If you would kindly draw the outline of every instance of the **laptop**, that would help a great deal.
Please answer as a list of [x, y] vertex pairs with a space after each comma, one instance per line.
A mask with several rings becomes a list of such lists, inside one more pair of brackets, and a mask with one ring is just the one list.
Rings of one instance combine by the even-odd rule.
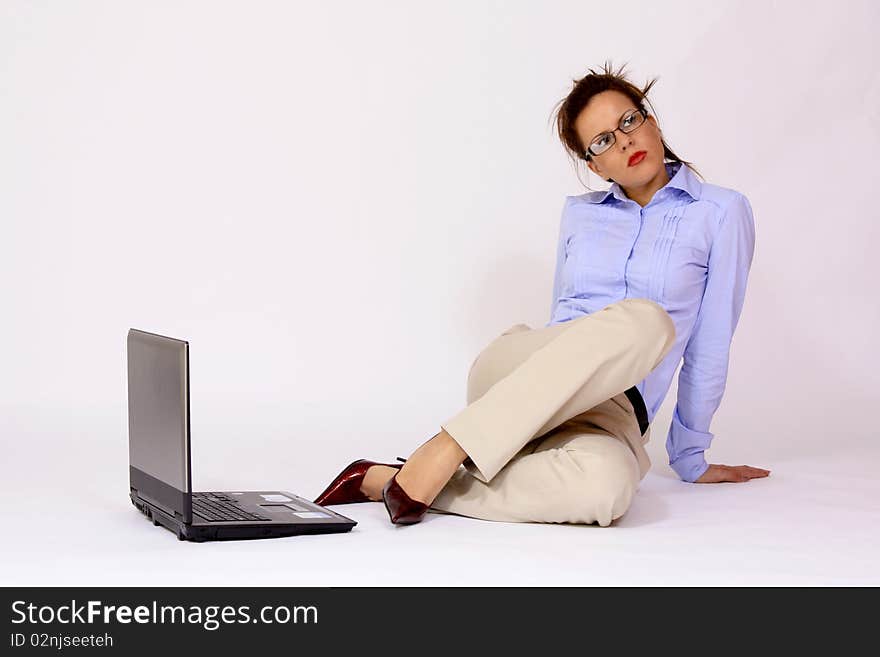
[[127, 359], [130, 497], [132, 503], [156, 525], [160, 525], [175, 533], [179, 540], [197, 541], [263, 538], [305, 534], [336, 533], [350, 531], [357, 522], [287, 491], [248, 491], [192, 492], [190, 423], [189, 366], [189, 342], [132, 328], [127, 334]]

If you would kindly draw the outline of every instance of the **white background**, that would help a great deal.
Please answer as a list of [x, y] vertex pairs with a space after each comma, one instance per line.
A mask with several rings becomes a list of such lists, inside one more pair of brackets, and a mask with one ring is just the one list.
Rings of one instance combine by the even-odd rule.
[[[871, 545], [877, 538], [878, 268], [876, 258], [880, 86], [877, 2], [771, 2], [534, 2], [4, 2], [0, 7], [0, 359], [4, 584], [255, 583], [259, 584], [880, 583]], [[676, 394], [675, 382], [654, 422], [649, 450], [654, 464], [630, 510], [614, 527], [519, 525], [437, 515], [400, 535], [379, 503], [336, 507], [360, 523], [351, 534], [193, 546], [151, 526], [128, 502], [125, 334], [131, 327], [190, 340], [195, 489], [283, 489], [311, 498], [350, 460], [406, 457], [464, 404], [466, 371], [481, 348], [514, 322], [542, 327], [549, 319], [557, 230], [564, 196], [607, 186], [581, 166], [576, 172], [553, 131], [550, 114], [578, 78], [608, 59], [627, 67], [635, 84], [660, 76], [650, 96], [669, 145], [713, 183], [746, 193], [756, 214], [757, 246], [724, 400], [713, 421], [710, 462], [768, 467], [771, 477], [742, 484], [686, 485], [669, 469], [664, 445]], [[197, 567], [195, 559], [229, 554], [301, 556], [282, 570], [270, 557], [238, 574]]]

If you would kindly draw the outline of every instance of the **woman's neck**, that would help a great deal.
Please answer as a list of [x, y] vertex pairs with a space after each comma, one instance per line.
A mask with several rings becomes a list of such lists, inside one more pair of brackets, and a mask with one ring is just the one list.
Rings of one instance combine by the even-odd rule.
[[621, 187], [627, 197], [635, 201], [642, 207], [646, 206], [651, 200], [656, 192], [668, 183], [670, 179], [665, 164], [661, 164], [661, 166], [654, 177], [653, 177], [644, 185], [637, 187], [625, 188]]

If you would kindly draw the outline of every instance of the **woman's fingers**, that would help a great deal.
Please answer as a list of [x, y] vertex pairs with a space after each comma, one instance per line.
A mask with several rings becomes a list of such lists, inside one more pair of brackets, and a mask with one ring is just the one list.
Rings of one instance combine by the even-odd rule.
[[746, 465], [733, 466], [722, 464], [710, 464], [709, 469], [697, 481], [703, 483], [738, 482], [743, 482], [753, 478], [767, 477], [771, 471], [764, 469]]
[[739, 466], [729, 466], [730, 470], [738, 476], [740, 480], [747, 480], [753, 478], [764, 477], [769, 475], [769, 470], [745, 465], [741, 465]]

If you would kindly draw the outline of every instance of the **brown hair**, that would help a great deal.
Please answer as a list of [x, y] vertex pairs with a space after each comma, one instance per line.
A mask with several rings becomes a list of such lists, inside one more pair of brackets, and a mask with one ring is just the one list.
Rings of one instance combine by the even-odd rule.
[[[610, 62], [606, 62], [602, 71], [589, 69], [589, 73], [579, 80], [572, 80], [574, 86], [570, 93], [557, 104], [558, 110], [555, 117], [556, 132], [576, 168], [578, 160], [588, 161], [590, 156], [574, 127], [575, 120], [595, 94], [608, 90], [615, 90], [624, 94], [640, 109], [646, 110], [645, 101], [651, 108], [653, 114], [657, 115], [646, 95], [658, 78], [653, 78], [641, 89], [631, 83], [623, 72], [626, 62], [614, 73]], [[661, 140], [664, 150], [664, 161], [679, 162], [689, 167], [702, 177], [693, 165], [676, 155], [661, 136]]]

